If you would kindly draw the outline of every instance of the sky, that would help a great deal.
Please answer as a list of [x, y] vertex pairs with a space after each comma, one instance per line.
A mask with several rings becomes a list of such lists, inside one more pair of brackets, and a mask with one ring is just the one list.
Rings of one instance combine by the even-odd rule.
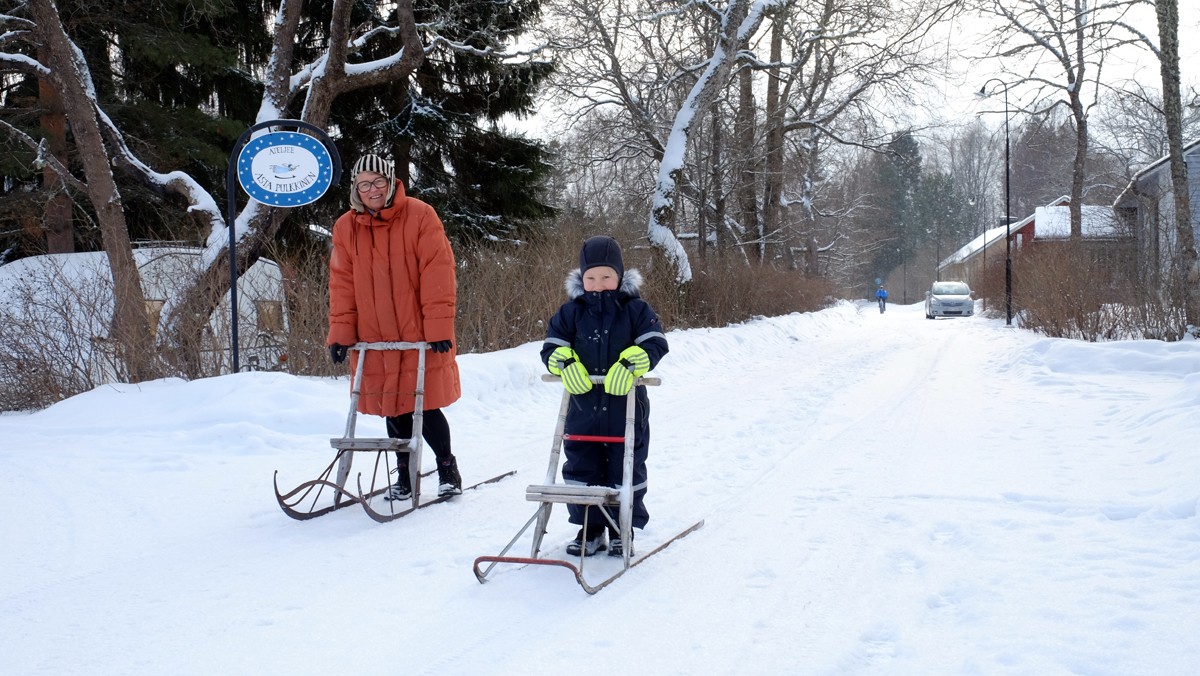
[[[1021, 85], [1012, 73], [1031, 72], [1032, 64], [1021, 65], [1015, 57], [981, 58], [988, 54], [989, 32], [998, 24], [995, 16], [982, 17], [963, 15], [937, 34], [936, 41], [944, 48], [950, 73], [949, 78], [930, 80], [938, 91], [930, 100], [929, 106], [935, 118], [945, 123], [965, 122], [981, 112], [992, 125], [1003, 124], [1003, 85], [989, 80], [994, 77], [1010, 84], [1009, 103], [1013, 111], [1029, 101], [1033, 89]], [[1123, 89], [1129, 81], [1136, 81], [1155, 92], [1161, 90], [1161, 78], [1157, 62], [1150, 52], [1139, 46], [1127, 46], [1106, 57], [1101, 78], [1108, 85]], [[1200, 2], [1180, 0], [1178, 9], [1180, 22], [1180, 61], [1184, 103], [1189, 102], [1188, 87], [1200, 86], [1200, 43], [1186, 38], [1200, 28]], [[1130, 24], [1157, 42], [1158, 36], [1157, 21], [1151, 6], [1136, 6], [1126, 17]], [[1054, 82], [1063, 81], [1062, 69], [1043, 52], [1036, 55], [1041, 67], [1036, 72]], [[990, 97], [983, 99], [976, 94], [985, 83]], [[1088, 77], [1095, 77], [1096, 71], [1091, 69]], [[1003, 66], [1009, 67], [1010, 73], [1005, 74]]]
[[[987, 58], [987, 34], [996, 24], [996, 17], [964, 14], [936, 28], [929, 34], [927, 44], [932, 53], [944, 56], [947, 77], [923, 77], [922, 82], [927, 86], [918, 97], [922, 105], [897, 111], [892, 104], [883, 106], [906, 123], [943, 125], [966, 124], [979, 114], [993, 127], [1003, 124], [1002, 86], [989, 80], [994, 76], [1011, 82], [1010, 107], [1014, 112], [1025, 99], [1025, 91], [1002, 68], [1002, 62]], [[1106, 60], [1103, 79], [1108, 84], [1119, 87], [1133, 79], [1155, 92], [1162, 88], [1157, 63], [1148, 51], [1139, 47], [1126, 47]], [[1200, 3], [1190, 0], [1179, 0], [1181, 75], [1184, 87], [1184, 103], [1189, 102], [1188, 87], [1200, 86], [1200, 41], [1186, 39], [1200, 29]], [[552, 105], [543, 101], [539, 114], [525, 119], [506, 117], [503, 123], [506, 128], [534, 137], [548, 139], [561, 133]], [[1131, 25], [1157, 41], [1157, 22], [1151, 6], [1137, 6], [1126, 16]], [[1061, 71], [1054, 63], [1046, 63], [1040, 73], [1056, 81], [1061, 79]], [[986, 84], [991, 97], [982, 100], [976, 93]], [[1009, 66], [1020, 72], [1011, 59], [1007, 59]]]
[[[307, 522], [289, 519], [275, 503], [273, 479], [285, 490], [315, 476], [333, 459], [328, 439], [343, 434], [349, 405], [348, 380], [264, 372], [100, 387], [34, 413], [0, 414], [0, 544], [0, 649], [7, 674], [476, 674], [893, 674], [1200, 674], [1200, 453], [1200, 341], [1093, 343], [1045, 338], [986, 317], [925, 320], [921, 307], [842, 302], [824, 311], [756, 320], [725, 328], [670, 331], [671, 350], [654, 373], [664, 384], [651, 390], [650, 523], [635, 535], [641, 553], [701, 518], [705, 524], [590, 597], [564, 568], [504, 566], [481, 585], [471, 572], [475, 556], [497, 554], [534, 512], [524, 487], [544, 482], [562, 389], [541, 381], [537, 342], [494, 353], [460, 355], [464, 397], [446, 410], [466, 484], [514, 470], [516, 475], [383, 525], [355, 506]], [[560, 557], [574, 530], [560, 505], [550, 518], [545, 555]], [[619, 570], [618, 560], [600, 556], [584, 564], [592, 581]], [[359, 435], [383, 436], [382, 419], [359, 418]]]

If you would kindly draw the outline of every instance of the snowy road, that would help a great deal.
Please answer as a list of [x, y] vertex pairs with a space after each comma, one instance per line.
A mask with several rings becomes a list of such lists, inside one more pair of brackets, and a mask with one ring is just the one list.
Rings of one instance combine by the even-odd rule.
[[[0, 495], [4, 574], [0, 586], [0, 654], [13, 674], [245, 673], [571, 674], [994, 674], [1192, 674], [1200, 672], [1200, 524], [1199, 520], [1200, 344], [1143, 342], [1093, 345], [1040, 338], [985, 318], [927, 321], [918, 307], [843, 304], [824, 312], [760, 320], [729, 328], [671, 332], [671, 352], [656, 371], [665, 384], [651, 391], [650, 522], [639, 547], [703, 517], [707, 525], [591, 598], [563, 570], [505, 570], [481, 586], [470, 572], [474, 556], [497, 553], [532, 512], [523, 487], [543, 481], [560, 391], [539, 380], [538, 345], [461, 358], [465, 398], [447, 411], [467, 483], [515, 468], [518, 476], [391, 524], [377, 525], [355, 508], [305, 523], [285, 518], [270, 491], [275, 469], [284, 489], [316, 474], [331, 458], [327, 440], [345, 426], [346, 382], [262, 373], [99, 389], [33, 415], [0, 415], [0, 470], [10, 488]], [[560, 507], [546, 542], [565, 542], [574, 532]], [[382, 423], [365, 420], [360, 434], [382, 434]]]

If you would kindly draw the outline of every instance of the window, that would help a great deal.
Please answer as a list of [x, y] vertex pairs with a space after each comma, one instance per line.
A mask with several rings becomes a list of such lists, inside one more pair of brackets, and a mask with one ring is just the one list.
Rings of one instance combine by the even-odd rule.
[[936, 296], [945, 295], [969, 295], [971, 292], [967, 285], [960, 282], [938, 282], [933, 285], [932, 294]]
[[255, 300], [256, 318], [256, 325], [258, 330], [275, 333], [282, 333], [284, 328], [282, 302], [275, 300]]
[[161, 315], [162, 310], [165, 304], [165, 300], [159, 300], [145, 299], [145, 310], [150, 327], [151, 337], [155, 338]]

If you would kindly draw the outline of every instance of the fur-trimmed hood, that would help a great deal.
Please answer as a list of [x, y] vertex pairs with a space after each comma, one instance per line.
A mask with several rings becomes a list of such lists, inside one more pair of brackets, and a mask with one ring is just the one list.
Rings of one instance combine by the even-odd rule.
[[[631, 297], [640, 297], [640, 288], [643, 282], [643, 277], [638, 269], [630, 269], [625, 271], [617, 291]], [[566, 277], [564, 285], [569, 300], [574, 300], [583, 296], [585, 292], [583, 287], [582, 270], [577, 268], [571, 271]]]

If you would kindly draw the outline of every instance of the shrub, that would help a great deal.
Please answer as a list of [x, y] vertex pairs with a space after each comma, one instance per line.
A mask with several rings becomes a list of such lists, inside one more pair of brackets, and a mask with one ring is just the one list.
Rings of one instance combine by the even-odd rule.
[[[105, 383], [120, 379], [96, 336], [105, 334], [104, 312], [111, 313], [111, 290], [46, 278], [29, 278], [9, 291], [12, 301], [0, 311], [0, 361], [0, 408], [7, 410], [39, 408]], [[496, 351], [544, 338], [546, 323], [566, 297], [563, 284], [567, 273], [577, 267], [579, 247], [586, 237], [598, 233], [585, 223], [560, 223], [551, 235], [523, 242], [492, 242], [458, 254], [458, 295], [457, 342], [461, 353]], [[657, 311], [667, 330], [706, 326], [722, 326], [758, 317], [816, 310], [827, 305], [834, 292], [827, 281], [807, 279], [800, 273], [767, 266], [750, 266], [735, 256], [692, 258], [693, 282], [681, 288], [670, 268], [639, 234], [615, 233], [623, 248], [626, 268], [638, 268], [646, 278], [641, 293]], [[285, 370], [293, 374], [325, 376], [345, 374], [345, 367], [331, 365], [325, 345], [328, 317], [328, 251], [324, 243], [290, 255], [274, 252], [284, 274], [287, 319], [286, 358], [259, 360], [262, 368]], [[207, 350], [202, 371], [188, 377], [213, 376], [229, 366], [219, 350]], [[33, 310], [14, 313], [19, 306]]]
[[1023, 326], [1048, 336], [1092, 341], [1146, 338], [1178, 341], [1184, 334], [1186, 324], [1183, 308], [1165, 301], [1148, 286], [1138, 281], [1130, 266], [1122, 259], [1115, 260], [1102, 249], [1078, 243], [1066, 242], [1036, 247], [1014, 259], [1014, 308], [1019, 308]]

